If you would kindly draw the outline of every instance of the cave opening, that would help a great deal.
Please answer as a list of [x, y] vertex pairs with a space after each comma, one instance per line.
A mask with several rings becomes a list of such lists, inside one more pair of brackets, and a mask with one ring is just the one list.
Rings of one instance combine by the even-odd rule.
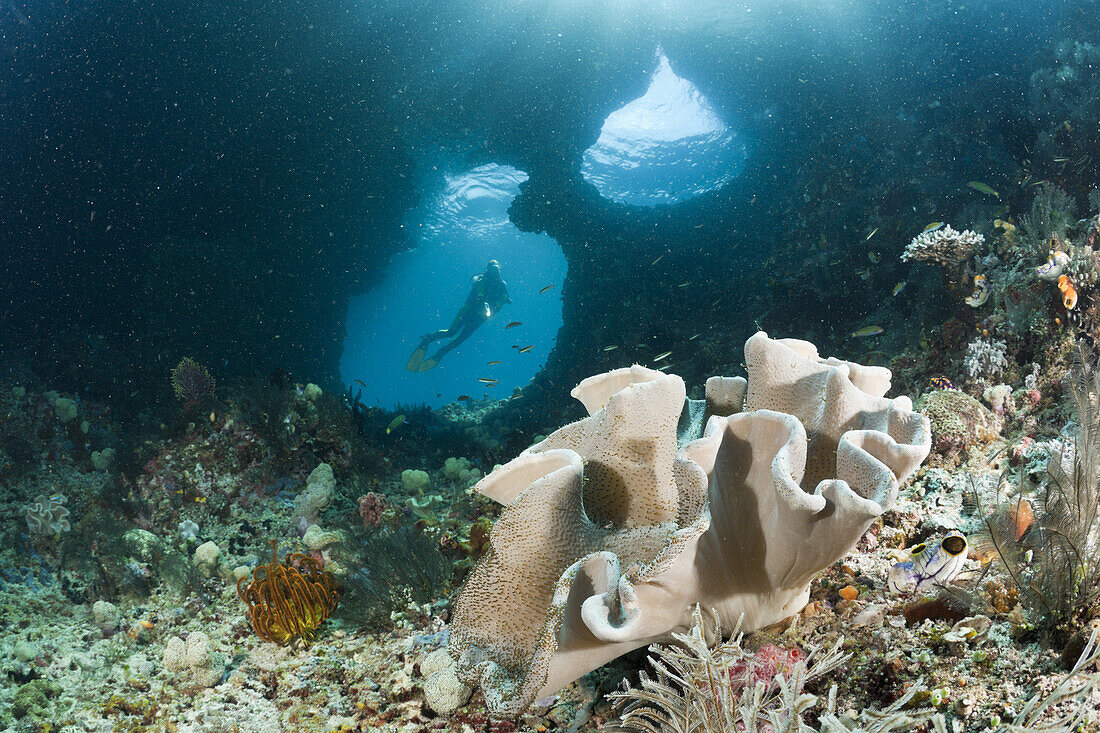
[[[434, 408], [457, 400], [460, 396], [506, 398], [529, 383], [545, 363], [562, 323], [562, 288], [567, 270], [566, 258], [552, 237], [520, 231], [509, 221], [507, 209], [528, 175], [508, 165], [488, 164], [444, 177], [436, 193], [411, 212], [404, 225], [414, 229], [417, 246], [393, 257], [379, 286], [350, 300], [346, 322], [346, 335], [340, 367], [342, 378], [365, 405], [394, 409], [403, 405], [424, 404]], [[410, 358], [425, 334], [449, 327], [471, 291], [473, 277], [484, 271], [489, 260], [497, 260], [511, 300], [480, 325], [468, 338], [440, 359], [434, 368], [410, 372]], [[443, 338], [429, 345], [425, 361], [449, 340]]]
[[598, 140], [583, 153], [582, 174], [606, 199], [625, 204], [647, 206], [678, 203], [725, 186], [740, 174], [749, 155], [749, 144], [732, 121], [723, 119], [693, 82], [676, 75], [667, 56], [658, 50], [657, 66], [645, 94], [611, 113], [604, 122]]

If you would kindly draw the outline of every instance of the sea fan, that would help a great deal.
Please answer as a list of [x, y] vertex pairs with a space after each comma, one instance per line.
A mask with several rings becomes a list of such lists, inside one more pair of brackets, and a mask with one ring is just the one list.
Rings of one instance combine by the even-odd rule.
[[189, 405], [195, 404], [213, 395], [215, 387], [215, 380], [206, 368], [190, 357], [184, 357], [171, 372], [171, 383], [177, 398]]

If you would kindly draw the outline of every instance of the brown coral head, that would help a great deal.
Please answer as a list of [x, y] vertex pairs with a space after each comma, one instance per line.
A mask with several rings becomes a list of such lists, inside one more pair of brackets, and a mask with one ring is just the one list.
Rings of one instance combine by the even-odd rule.
[[340, 598], [333, 575], [323, 569], [318, 561], [300, 553], [289, 554], [280, 562], [277, 555], [276, 543], [272, 540], [273, 562], [255, 567], [251, 578], [241, 578], [237, 584], [238, 595], [248, 606], [248, 615], [255, 633], [263, 639], [283, 646], [299, 638], [308, 643], [313, 641], [319, 628], [335, 609]]

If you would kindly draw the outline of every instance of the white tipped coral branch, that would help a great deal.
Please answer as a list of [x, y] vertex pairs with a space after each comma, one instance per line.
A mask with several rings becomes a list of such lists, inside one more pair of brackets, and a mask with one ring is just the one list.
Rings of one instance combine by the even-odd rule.
[[976, 248], [984, 242], [984, 236], [969, 230], [959, 232], [948, 225], [940, 229], [924, 232], [913, 238], [900, 257], [904, 261], [916, 261], [936, 263], [946, 267], [954, 267], [966, 260]]

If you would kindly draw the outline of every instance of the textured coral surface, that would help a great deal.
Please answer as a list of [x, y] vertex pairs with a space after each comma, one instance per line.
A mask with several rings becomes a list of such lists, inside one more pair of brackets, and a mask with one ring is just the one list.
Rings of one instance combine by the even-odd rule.
[[514, 714], [586, 672], [630, 650], [687, 629], [695, 603], [716, 609], [728, 627], [744, 616], [744, 629], [759, 628], [797, 612], [807, 603], [811, 578], [852, 548], [870, 522], [893, 504], [899, 484], [925, 459], [931, 442], [928, 424], [906, 398], [885, 399], [890, 372], [821, 358], [808, 342], [771, 340], [761, 332], [747, 341], [748, 386], [746, 412], [711, 417], [701, 438], [679, 447], [676, 427], [686, 403], [682, 379], [635, 366], [585, 380], [574, 392], [590, 412], [589, 417], [563, 427], [481, 481], [477, 489], [507, 506], [491, 535], [492, 548], [471, 574], [457, 606], [450, 644], [462, 678], [483, 688], [488, 706], [497, 713]]

